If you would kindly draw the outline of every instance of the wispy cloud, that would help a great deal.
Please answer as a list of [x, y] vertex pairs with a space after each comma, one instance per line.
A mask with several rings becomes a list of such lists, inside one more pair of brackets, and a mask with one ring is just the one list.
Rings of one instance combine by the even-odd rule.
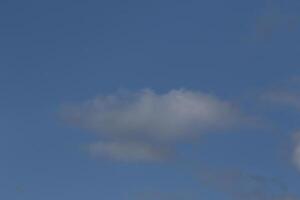
[[293, 194], [289, 193], [287, 185], [278, 178], [264, 176], [250, 173], [238, 170], [214, 170], [205, 170], [201, 175], [201, 179], [206, 185], [211, 187], [228, 195], [232, 198], [236, 200], [299, 200], [299, 198]]
[[262, 9], [262, 12], [257, 16], [254, 31], [255, 29], [255, 35], [257, 39], [270, 39], [274, 35], [277, 33], [282, 33], [294, 31], [299, 21], [299, 17], [298, 15], [289, 13], [284, 10], [278, 1], [270, 0], [267, 1], [265, 1], [266, 4], [264, 9]]
[[261, 97], [265, 100], [270, 101], [268, 102], [279, 104], [284, 106], [288, 106], [292, 108], [300, 109], [300, 93], [290, 91], [286, 90], [278, 90], [276, 91], [271, 91], [266, 93]]
[[116, 141], [117, 142], [108, 141], [110, 142], [105, 142], [99, 141], [101, 142], [94, 143], [89, 145], [89, 149], [92, 155], [96, 156], [96, 157], [100, 156], [119, 161], [160, 161], [164, 160], [170, 156], [169, 153], [166, 148], [163, 149], [158, 146], [152, 145], [146, 143], [136, 142], [123, 142], [125, 141], [120, 142]]
[[294, 144], [295, 142], [294, 146], [293, 155], [293, 161], [296, 167], [300, 170], [300, 132], [296, 132], [294, 135], [293, 140], [294, 138]]
[[[209, 132], [220, 130], [230, 127], [236, 124], [241, 120], [241, 116], [238, 110], [232, 106], [229, 102], [223, 101], [212, 95], [196, 91], [191, 91], [182, 89], [176, 90], [172, 90], [163, 94], [158, 94], [151, 90], [147, 89], [134, 93], [117, 93], [105, 96], [99, 96], [96, 98], [77, 105], [71, 105], [64, 107], [62, 113], [64, 118], [72, 124], [76, 125], [95, 132], [101, 137], [111, 141], [118, 141], [118, 143], [110, 143], [105, 144], [102, 142], [91, 147], [94, 154], [98, 153], [101, 155], [105, 154], [108, 156], [116, 158], [126, 158], [125, 160], [149, 159], [152, 160], [161, 156], [155, 149], [149, 146], [154, 143], [158, 145], [163, 146], [167, 143], [202, 135]], [[141, 145], [146, 143], [148, 146]], [[137, 151], [144, 153], [135, 153]]]
[[[279, 87], [278, 89], [274, 89], [266, 92], [262, 95], [262, 99], [267, 102], [273, 104], [275, 108], [290, 108], [297, 113], [299, 113], [300, 111], [300, 103], [299, 82], [299, 77], [297, 76], [293, 76], [292, 78], [288, 80], [287, 85], [288, 86]], [[293, 148], [293, 152], [291, 156], [291, 161], [296, 167], [300, 169], [300, 132], [298, 131], [293, 134], [293, 141], [292, 141], [294, 144]]]

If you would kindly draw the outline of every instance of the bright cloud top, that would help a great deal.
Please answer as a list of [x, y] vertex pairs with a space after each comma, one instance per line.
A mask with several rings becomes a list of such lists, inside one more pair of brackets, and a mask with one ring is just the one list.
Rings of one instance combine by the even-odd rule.
[[113, 95], [103, 96], [98, 97], [92, 100], [88, 101], [81, 105], [70, 106], [64, 110], [64, 115], [70, 122], [87, 128], [108, 137], [145, 137], [153, 139], [172, 139], [187, 136], [193, 134], [202, 134], [209, 130], [214, 130], [227, 127], [232, 125], [238, 120], [238, 112], [228, 103], [220, 100], [213, 96], [199, 92], [190, 91], [181, 89], [182, 90], [172, 90], [164, 94], [158, 94], [150, 90], [145, 90], [135, 93], [122, 94], [118, 93]]
[[164, 94], [158, 94], [151, 90], [147, 89], [134, 93], [118, 93], [110, 95], [98, 97], [80, 104], [64, 107], [63, 112], [64, 118], [73, 124], [97, 133], [100, 138], [107, 142], [98, 142], [89, 146], [90, 152], [94, 155], [110, 158], [121, 161], [155, 161], [164, 159], [168, 154], [168, 147], [182, 139], [186, 139], [206, 133], [230, 127], [240, 120], [239, 112], [229, 103], [221, 100], [211, 95], [198, 92], [181, 89], [177, 90], [172, 90]]

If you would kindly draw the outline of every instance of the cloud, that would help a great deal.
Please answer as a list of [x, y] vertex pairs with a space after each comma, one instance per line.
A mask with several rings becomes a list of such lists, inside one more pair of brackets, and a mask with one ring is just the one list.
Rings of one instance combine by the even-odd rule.
[[[300, 89], [298, 87], [297, 90], [293, 89], [285, 89], [269, 91], [263, 95], [263, 99], [280, 106], [283, 106], [292, 108], [298, 112], [300, 111], [300, 93], [296, 91]], [[296, 167], [300, 169], [300, 132], [297, 132], [293, 134], [293, 136], [294, 144], [292, 156], [292, 162]], [[297, 81], [294, 76], [292, 80], [293, 81]]]
[[300, 169], [300, 143], [298, 144], [297, 144], [294, 150], [293, 156], [293, 160], [296, 166]]
[[300, 170], [300, 132], [296, 132], [294, 135], [294, 141], [295, 143], [293, 153], [293, 162], [298, 169]]
[[201, 174], [201, 180], [208, 186], [214, 189], [222, 192], [228, 195], [233, 199], [238, 200], [300, 200], [297, 196], [292, 195], [288, 190], [287, 185], [277, 178], [272, 177], [268, 177], [247, 172], [239, 170], [211, 170], [204, 170]]
[[192, 134], [202, 134], [209, 130], [213, 130], [230, 126], [236, 122], [237, 118], [237, 111], [228, 103], [220, 100], [213, 96], [199, 92], [183, 90], [172, 90], [165, 94], [157, 94], [151, 90], [144, 90], [136, 93], [118, 94], [105, 96], [101, 96], [86, 102], [81, 105], [69, 106], [64, 109], [64, 115], [67, 120], [74, 124], [87, 128], [107, 137], [148, 137], [152, 139], [171, 139], [189, 136]]
[[119, 161], [159, 161], [163, 160], [169, 156], [167, 150], [165, 149], [161, 149], [160, 147], [156, 147], [146, 143], [128, 142], [98, 142], [89, 145], [89, 149], [92, 155], [97, 156], [105, 157], [111, 159]]
[[277, 33], [288, 33], [294, 30], [297, 26], [299, 19], [298, 15], [297, 13], [287, 12], [284, 11], [278, 2], [272, 0], [268, 0], [270, 1], [267, 1], [264, 9], [262, 9], [262, 12], [257, 16], [254, 31], [255, 29], [255, 35], [257, 39], [269, 39], [273, 37]]
[[103, 95], [87, 101], [83, 103], [65, 106], [62, 110], [62, 115], [65, 120], [74, 125], [95, 132], [102, 139], [110, 141], [116, 141], [118, 142], [106, 143], [101, 142], [90, 146], [94, 154], [105, 155], [121, 160], [154, 160], [163, 156], [159, 152], [150, 146], [154, 144], [155, 148], [163, 149], [167, 143], [172, 143], [197, 136], [231, 127], [236, 124], [241, 120], [241, 116], [238, 110], [229, 103], [221, 100], [212, 95], [200, 92], [181, 89], [177, 90], [172, 90], [164, 94], [160, 94], [148, 89], [133, 93], [128, 92], [124, 93], [119, 92], [109, 95]]
[[300, 94], [296, 92], [292, 92], [284, 90], [281, 90], [277, 91], [272, 91], [267, 93], [262, 96], [263, 99], [269, 101], [269, 102], [279, 104], [284, 106], [288, 106], [292, 108], [300, 109]]

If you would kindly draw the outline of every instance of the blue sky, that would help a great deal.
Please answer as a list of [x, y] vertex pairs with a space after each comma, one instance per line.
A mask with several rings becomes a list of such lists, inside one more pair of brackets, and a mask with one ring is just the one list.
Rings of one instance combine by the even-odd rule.
[[109, 200], [192, 199], [237, 199], [297, 200], [300, 173], [299, 115], [300, 101], [299, 14], [300, 4], [297, 0], [281, 1], [195, 0], [179, 1], [163, 0], [141, 1], [73, 1], [1, 0], [0, 5], [0, 120], [0, 199], [56, 200], [104, 199]]

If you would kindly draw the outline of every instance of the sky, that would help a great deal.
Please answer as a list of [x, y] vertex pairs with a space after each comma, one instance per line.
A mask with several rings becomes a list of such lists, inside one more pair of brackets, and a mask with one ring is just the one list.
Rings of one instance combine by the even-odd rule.
[[164, 0], [141, 1], [133, 0], [93, 0], [79, 1], [62, 0], [42, 1], [0, 0], [0, 198], [10, 200], [99, 200], [202, 200], [299, 200], [300, 170], [300, 45], [300, 2], [296, 0], [254, 0], [250, 1], [232, 0], [188, 0], [184, 1]]

